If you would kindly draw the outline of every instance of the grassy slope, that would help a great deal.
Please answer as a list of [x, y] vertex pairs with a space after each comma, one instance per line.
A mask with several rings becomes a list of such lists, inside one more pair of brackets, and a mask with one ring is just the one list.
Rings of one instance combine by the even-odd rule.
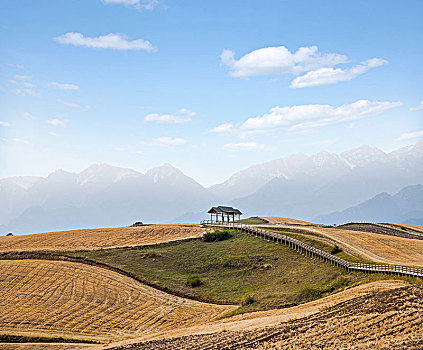
[[[206, 242], [195, 240], [170, 243], [147, 247], [114, 249], [67, 253], [73, 256], [80, 256], [108, 264], [132, 273], [143, 280], [161, 287], [165, 287], [188, 296], [215, 303], [230, 303], [243, 304], [248, 296], [253, 296], [255, 302], [250, 305], [244, 305], [236, 312], [244, 312], [281, 307], [314, 299], [341, 288], [362, 282], [378, 279], [387, 276], [367, 275], [359, 273], [350, 273], [327, 263], [305, 257], [284, 246], [262, 240], [241, 232], [233, 232], [234, 236], [229, 240], [217, 242]], [[194, 288], [186, 286], [187, 277], [194, 274], [198, 275], [204, 284]]]
[[244, 224], [251, 225], [257, 225], [270, 223], [268, 221], [259, 217], [251, 217], [249, 218], [243, 219], [238, 222], [240, 222]]

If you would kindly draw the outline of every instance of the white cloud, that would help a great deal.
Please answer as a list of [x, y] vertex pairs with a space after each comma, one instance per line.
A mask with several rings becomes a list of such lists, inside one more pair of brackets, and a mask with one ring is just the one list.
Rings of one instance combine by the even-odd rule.
[[60, 90], [78, 90], [79, 88], [80, 87], [74, 84], [64, 83], [62, 83], [52, 82], [47, 85], [55, 89]]
[[5, 91], [5, 89], [1, 84], [0, 87], [0, 91]]
[[416, 111], [421, 110], [423, 109], [423, 100], [415, 107], [413, 107], [408, 110], [412, 111]]
[[300, 88], [334, 84], [338, 82], [344, 81], [351, 80], [360, 75], [368, 71], [369, 69], [377, 67], [389, 63], [385, 60], [377, 58], [373, 58], [365, 61], [355, 66], [348, 68], [344, 69], [338, 68], [322, 68], [318, 70], [308, 72], [304, 75], [296, 78], [292, 81], [289, 87], [292, 88]]
[[112, 49], [117, 50], [144, 50], [150, 52], [158, 51], [157, 49], [151, 45], [149, 41], [143, 39], [129, 40], [123, 35], [119, 34], [115, 34], [111, 33], [103, 36], [93, 37], [86, 37], [80, 33], [70, 32], [65, 34], [58, 37], [54, 38], [57, 42], [64, 44], [68, 44], [76, 46], [80, 46], [90, 48]]
[[231, 77], [246, 78], [254, 76], [275, 75], [281, 75], [285, 74], [298, 75], [305, 73], [304, 75], [293, 80], [290, 87], [295, 88], [332, 84], [342, 81], [350, 80], [364, 73], [370, 69], [387, 63], [387, 61], [377, 58], [369, 59], [353, 67], [342, 69], [333, 67], [348, 62], [348, 58], [344, 55], [333, 53], [319, 53], [317, 46], [303, 47], [299, 48], [296, 52], [291, 52], [284, 46], [277, 47], [268, 47], [255, 50], [243, 56], [236, 61], [234, 51], [226, 49], [222, 51], [221, 57], [221, 62], [229, 68]]
[[224, 133], [231, 133], [245, 136], [249, 133], [262, 133], [277, 129], [285, 129], [289, 131], [319, 127], [348, 121], [352, 121], [380, 114], [387, 110], [401, 105], [401, 102], [382, 102], [363, 100], [359, 100], [353, 103], [342, 105], [338, 107], [334, 107], [330, 105], [298, 105], [281, 107], [277, 106], [273, 108], [267, 113], [261, 116], [249, 118], [240, 125], [234, 125], [231, 123], [225, 123], [209, 131], [211, 132]]
[[19, 64], [8, 64], [8, 66], [13, 68], [24, 69], [24, 66]]
[[228, 134], [232, 133], [235, 129], [234, 125], [231, 123], [224, 123], [210, 130], [209, 131], [209, 132], [223, 134]]
[[144, 141], [140, 142], [141, 145], [146, 146], [179, 146], [184, 144], [188, 141], [182, 138], [175, 138], [164, 136], [163, 137], [159, 137], [154, 139], [150, 141]]
[[48, 124], [59, 127], [65, 127], [68, 122], [68, 120], [55, 119], [51, 119], [47, 121]]
[[28, 141], [23, 139], [17, 138], [10, 138], [11, 141], [18, 143], [23, 143], [28, 145], [32, 144]]
[[162, 114], [162, 115], [155, 113], [148, 114], [144, 119], [147, 122], [157, 122], [167, 124], [179, 124], [186, 123], [192, 121], [192, 117], [196, 115], [196, 113], [190, 110], [183, 108], [179, 110], [178, 109], [178, 113], [174, 115], [175, 114]]
[[333, 53], [323, 54], [319, 52], [317, 46], [305, 47], [299, 48], [295, 53], [291, 53], [287, 48], [283, 46], [277, 47], [268, 47], [259, 49], [251, 52], [236, 60], [234, 52], [230, 50], [223, 50], [221, 56], [221, 60], [224, 65], [228, 66], [231, 71], [230, 75], [236, 77], [245, 77], [267, 75], [292, 74], [299, 74], [308, 71], [322, 68], [323, 67], [332, 67], [341, 63], [347, 62], [347, 57], [343, 55]]
[[47, 133], [51, 136], [59, 136], [57, 133], [53, 132], [49, 132]]
[[125, 152], [126, 150], [127, 149], [120, 147], [118, 147], [114, 149], [115, 151], [120, 152]]
[[182, 108], [178, 110], [178, 113], [188, 115], [190, 117], [192, 117], [196, 115], [196, 112], [190, 110], [185, 108]]
[[14, 78], [16, 80], [29, 80], [30, 78], [30, 76], [22, 75], [15, 75]]
[[423, 130], [419, 130], [421, 131], [417, 131], [403, 134], [396, 140], [402, 141], [400, 140], [406, 140], [421, 137], [423, 137]]
[[142, 0], [144, 1], [138, 0], [103, 0], [104, 3], [109, 4], [119, 4], [127, 6], [131, 6], [137, 9], [145, 9], [150, 10], [154, 9], [157, 5], [158, 4], [158, 0]]
[[230, 143], [223, 146], [222, 149], [231, 152], [252, 151], [261, 150], [265, 150], [266, 146], [263, 144], [258, 143], [254, 142], [243, 142], [239, 143]]
[[24, 82], [23, 84], [24, 86], [29, 88], [34, 87], [34, 84], [28, 82]]
[[15, 89], [11, 91], [16, 94], [21, 96], [25, 96], [27, 95], [39, 98], [42, 96], [37, 92], [32, 89], [28, 88], [25, 88], [21, 89]]
[[7, 122], [4, 121], [0, 121], [0, 126], [8, 127], [12, 125], [11, 124]]
[[22, 117], [28, 120], [33, 120], [37, 118], [28, 112], [24, 112], [22, 115]]
[[80, 106], [80, 105], [73, 103], [65, 101], [60, 99], [56, 99], [57, 102], [61, 103], [66, 106], [68, 107], [75, 108], [79, 108]]

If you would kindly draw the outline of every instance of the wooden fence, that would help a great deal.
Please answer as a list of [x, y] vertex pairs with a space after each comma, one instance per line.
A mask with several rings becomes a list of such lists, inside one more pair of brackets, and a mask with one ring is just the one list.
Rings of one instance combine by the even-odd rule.
[[212, 222], [208, 220], [201, 221], [202, 226], [221, 227], [231, 229], [240, 230], [254, 235], [261, 238], [274, 241], [288, 246], [306, 256], [316, 257], [340, 267], [344, 268], [350, 271], [360, 271], [370, 273], [383, 273], [417, 277], [423, 278], [423, 269], [404, 266], [354, 263], [344, 260], [333, 255], [311, 246], [291, 237], [256, 227], [240, 223], [228, 222]]

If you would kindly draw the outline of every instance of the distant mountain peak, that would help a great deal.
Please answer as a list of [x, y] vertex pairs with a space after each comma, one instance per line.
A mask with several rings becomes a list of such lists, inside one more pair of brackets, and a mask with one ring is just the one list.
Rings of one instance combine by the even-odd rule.
[[181, 178], [186, 176], [181, 171], [170, 164], [169, 163], [165, 163], [162, 165], [151, 169], [146, 172], [146, 176], [152, 178], [154, 183], [165, 181], [170, 179], [174, 180], [176, 178]]
[[114, 166], [104, 163], [100, 164], [93, 164], [78, 174], [78, 179], [80, 186], [101, 179], [107, 183], [112, 183], [120, 181], [124, 178], [129, 177], [140, 175], [141, 174], [134, 170], [126, 168], [122, 168]]

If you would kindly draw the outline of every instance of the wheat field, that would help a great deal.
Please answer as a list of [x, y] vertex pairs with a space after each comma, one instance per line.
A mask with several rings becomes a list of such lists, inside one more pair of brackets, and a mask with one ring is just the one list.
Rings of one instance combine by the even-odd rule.
[[18, 236], [4, 236], [0, 237], [0, 252], [15, 251], [37, 251], [41, 250], [45, 251], [72, 250], [93, 250], [107, 248], [123, 247], [154, 244], [190, 238], [201, 237], [202, 233], [202, 229], [198, 226], [178, 225], [151, 225], [147, 226], [111, 228], [87, 229], [44, 233]]
[[[334, 228], [323, 228], [307, 227], [300, 230], [303, 232], [321, 236], [339, 245], [347, 251], [352, 252], [362, 257], [378, 263], [419, 267], [423, 267], [423, 240], [420, 240], [373, 233]], [[290, 229], [293, 227], [281, 225], [279, 227]]]
[[0, 301], [0, 333], [19, 334], [42, 336], [61, 336], [80, 339], [92, 339], [100, 341], [106, 341], [143, 335], [153, 332], [170, 330], [177, 327], [186, 327], [204, 323], [214, 319], [226, 312], [233, 310], [236, 306], [222, 306], [203, 303], [174, 296], [144, 285], [133, 279], [105, 269], [71, 262], [35, 260], [1, 260], [0, 265], [0, 290], [2, 297]]

